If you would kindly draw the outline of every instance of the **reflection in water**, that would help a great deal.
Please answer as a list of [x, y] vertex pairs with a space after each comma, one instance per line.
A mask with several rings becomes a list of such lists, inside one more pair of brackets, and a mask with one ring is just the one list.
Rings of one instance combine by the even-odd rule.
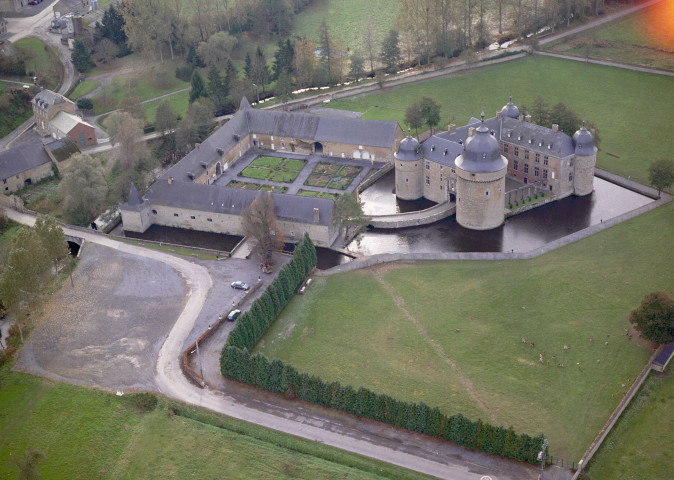
[[[591, 195], [583, 197], [573, 196], [507, 219], [504, 225], [496, 229], [488, 231], [478, 231], [466, 229], [457, 224], [454, 216], [431, 225], [394, 231], [388, 230], [373, 230], [363, 233], [347, 247], [350, 251], [366, 255], [383, 253], [460, 252], [491, 252], [508, 251], [525, 252], [544, 244], [632, 210], [651, 202], [649, 198], [611, 183], [595, 177], [594, 182], [594, 191]], [[367, 207], [368, 189], [361, 196]]]
[[233, 235], [220, 234], [209, 232], [204, 232], [164, 226], [153, 225], [143, 233], [124, 231], [125, 237], [163, 242], [194, 247], [218, 250], [225, 252], [229, 252], [241, 241], [242, 237]]
[[393, 169], [360, 194], [360, 200], [364, 203], [363, 210], [366, 215], [381, 215], [412, 212], [427, 209], [437, 204], [429, 200], [423, 199], [412, 201], [400, 200], [395, 195], [395, 175]]

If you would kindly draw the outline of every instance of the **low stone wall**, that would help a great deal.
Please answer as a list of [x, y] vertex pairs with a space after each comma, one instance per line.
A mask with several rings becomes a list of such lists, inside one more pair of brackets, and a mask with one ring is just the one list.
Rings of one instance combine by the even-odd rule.
[[390, 171], [394, 169], [394, 163], [392, 162], [387, 164], [372, 174], [359, 184], [357, 188], [358, 193], [363, 191], [372, 185]]
[[552, 196], [547, 196], [537, 201], [532, 202], [515, 209], [511, 210], [506, 209], [505, 218], [508, 218], [528, 211], [533, 209], [547, 204], [556, 201], [556, 197]]
[[371, 216], [370, 225], [376, 228], [387, 229], [394, 229], [418, 226], [434, 223], [456, 213], [456, 204], [443, 203], [421, 211], [412, 212], [388, 215]]

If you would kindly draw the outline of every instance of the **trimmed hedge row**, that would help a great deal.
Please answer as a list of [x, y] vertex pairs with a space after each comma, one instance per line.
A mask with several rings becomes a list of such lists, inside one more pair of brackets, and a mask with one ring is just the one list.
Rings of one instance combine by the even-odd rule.
[[491, 425], [480, 420], [474, 422], [459, 414], [447, 416], [436, 407], [432, 408], [423, 403], [411, 403], [373, 392], [363, 387], [355, 389], [350, 385], [343, 386], [338, 382], [326, 383], [319, 377], [300, 372], [294, 367], [279, 360], [271, 361], [262, 355], [249, 353], [286, 305], [310, 270], [316, 265], [316, 252], [310, 238], [306, 235], [296, 247], [292, 260], [281, 268], [277, 277], [266, 290], [239, 319], [221, 352], [221, 372], [225, 377], [292, 398], [300, 399], [394, 426], [448, 440], [459, 445], [516, 460], [537, 464], [537, 455], [545, 438], [542, 434], [535, 437], [524, 434], [518, 434], [511, 428]]
[[296, 246], [291, 261], [281, 267], [278, 275], [271, 283], [260, 297], [254, 301], [250, 309], [240, 316], [234, 328], [228, 337], [225, 347], [232, 346], [242, 349], [252, 349], [294, 295], [297, 289], [307, 275], [316, 265], [317, 260], [315, 247], [306, 233], [304, 237]]

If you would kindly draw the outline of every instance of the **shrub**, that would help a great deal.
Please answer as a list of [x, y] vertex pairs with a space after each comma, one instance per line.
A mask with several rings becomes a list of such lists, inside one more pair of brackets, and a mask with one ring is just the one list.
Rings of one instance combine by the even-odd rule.
[[176, 78], [177, 78], [186, 82], [189, 82], [192, 76], [194, 70], [193, 66], [188, 64], [182, 67], [177, 67], [175, 73]]
[[77, 104], [78, 108], [82, 109], [89, 110], [93, 109], [93, 101], [89, 98], [81, 98], [77, 100]]

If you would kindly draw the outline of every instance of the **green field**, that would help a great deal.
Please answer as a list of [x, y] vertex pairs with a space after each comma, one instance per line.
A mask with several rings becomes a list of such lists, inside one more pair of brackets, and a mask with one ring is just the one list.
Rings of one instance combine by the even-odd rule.
[[70, 98], [76, 100], [91, 92], [100, 86], [100, 82], [93, 80], [84, 80], [79, 82], [76, 87], [70, 95]]
[[672, 275], [674, 243], [662, 240], [674, 236], [674, 205], [671, 204], [535, 259], [525, 261], [441, 262], [394, 265], [325, 277], [317, 277], [306, 295], [295, 298], [260, 343], [256, 350], [326, 379], [366, 387], [412, 401], [422, 401], [449, 414], [460, 412], [471, 418], [511, 425], [518, 431], [534, 435], [544, 431], [550, 441], [552, 455], [577, 461], [605, 422], [651, 353], [625, 337], [626, 316], [646, 292], [658, 289], [674, 291]]
[[15, 42], [14, 46], [18, 49], [22, 50], [26, 57], [26, 71], [29, 77], [33, 75], [37, 76], [39, 84], [50, 89], [57, 90], [61, 83], [63, 72], [63, 66], [55, 53], [47, 47], [45, 43], [37, 37], [26, 37]]
[[652, 67], [674, 70], [674, 30], [661, 29], [659, 37], [654, 35], [653, 18], [674, 14], [672, 7], [668, 7], [666, 1], [605, 26], [590, 30], [554, 43], [545, 49], [556, 52], [628, 63]]
[[320, 192], [309, 190], [300, 189], [296, 194], [300, 196], [313, 197], [323, 198], [333, 200], [337, 200], [337, 195], [330, 193]]
[[661, 479], [670, 478], [674, 467], [672, 432], [674, 432], [674, 417], [672, 413], [674, 406], [674, 377], [671, 366], [665, 374], [652, 373], [603, 444], [599, 451], [591, 461], [588, 471], [591, 480], [609, 479], [614, 480], [647, 479]]
[[593, 122], [599, 130], [601, 143], [597, 158], [597, 166], [648, 185], [647, 167], [654, 159], [674, 157], [674, 139], [669, 135], [658, 136], [657, 132], [674, 132], [674, 78], [547, 57], [533, 56], [479, 69], [473, 73], [404, 86], [389, 91], [330, 102], [331, 107], [364, 112], [363, 119], [397, 120], [406, 131], [404, 116], [406, 107], [426, 96], [434, 98], [442, 106], [440, 128], [445, 128], [449, 122], [464, 126], [470, 117], [479, 117], [482, 107], [489, 118], [505, 104], [510, 93], [517, 105], [532, 105], [536, 94], [541, 94], [550, 105], [562, 101], [583, 119]]
[[156, 110], [159, 105], [166, 100], [168, 100], [175, 110], [182, 118], [185, 114], [189, 106], [189, 91], [181, 91], [183, 92], [178, 92], [167, 97], [150, 102], [143, 105], [145, 109], [147, 121], [149, 123], [154, 123], [156, 114]]
[[58, 383], [25, 374], [10, 371], [7, 365], [0, 369], [0, 478], [19, 478], [15, 462], [28, 450], [39, 450], [46, 456], [37, 469], [44, 479], [182, 479], [196, 476], [200, 478], [255, 479], [339, 479], [427, 478], [389, 465], [201, 410], [176, 406], [161, 399], [153, 411], [142, 413], [138, 401], [129, 395], [120, 397], [97, 390]]
[[293, 28], [293, 34], [318, 40], [318, 30], [321, 22], [325, 20], [334, 38], [341, 36], [349, 49], [362, 48], [362, 33], [370, 21], [373, 28], [375, 44], [378, 50], [382, 40], [393, 26], [401, 0], [369, 0], [365, 2], [361, 0], [315, 0], [312, 5], [296, 16]]

